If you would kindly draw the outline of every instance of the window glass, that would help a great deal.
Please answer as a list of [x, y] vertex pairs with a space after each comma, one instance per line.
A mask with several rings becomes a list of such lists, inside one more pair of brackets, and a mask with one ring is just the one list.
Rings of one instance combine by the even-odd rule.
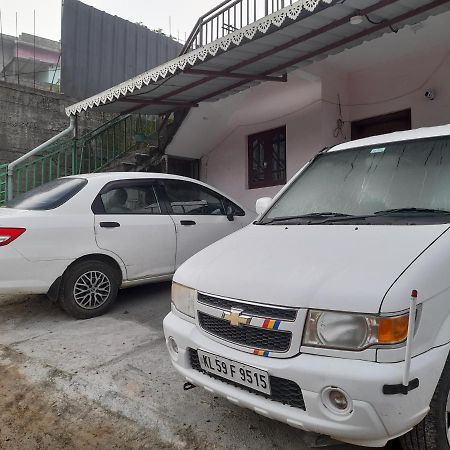
[[245, 216], [245, 211], [237, 205], [227, 198], [224, 197], [222, 200], [226, 213], [227, 214], [231, 214], [234, 216]]
[[13, 200], [9, 202], [6, 206], [10, 208], [28, 210], [47, 210], [54, 209], [64, 204], [82, 189], [87, 184], [87, 180], [82, 178], [60, 178], [47, 183], [19, 196]]
[[197, 184], [183, 181], [171, 180], [165, 180], [165, 186], [167, 195], [173, 214], [200, 215], [226, 215], [225, 208], [221, 196]]
[[441, 211], [450, 211], [450, 136], [404, 142], [396, 142], [321, 154], [299, 177], [276, 203], [266, 215], [265, 219], [289, 217], [329, 212], [357, 216], [364, 216], [378, 214], [386, 211], [403, 209], [425, 209]]
[[100, 195], [104, 208], [105, 214], [161, 214], [161, 210], [153, 186], [149, 185], [132, 185], [113, 188], [106, 192]]
[[283, 185], [286, 181], [286, 136], [285, 129], [279, 129], [274, 132], [272, 136], [272, 156], [271, 160], [272, 165], [271, 170], [272, 170], [271, 177], [273, 182], [279, 182]]
[[263, 182], [264, 184], [265, 176], [265, 159], [264, 144], [264, 140], [257, 136], [255, 136], [250, 140], [251, 150], [251, 184]]
[[275, 129], [248, 136], [248, 149], [249, 187], [250, 189], [286, 184], [286, 127], [282, 127]]

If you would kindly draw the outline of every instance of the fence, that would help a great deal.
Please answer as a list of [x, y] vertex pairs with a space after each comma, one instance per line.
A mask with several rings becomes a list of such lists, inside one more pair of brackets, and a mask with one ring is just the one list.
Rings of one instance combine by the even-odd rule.
[[206, 14], [200, 17], [188, 39], [183, 49], [182, 54], [210, 43], [234, 31], [242, 28], [295, 2], [295, 0], [226, 0], [210, 11]]
[[[102, 172], [110, 163], [136, 148], [137, 144], [149, 140], [155, 139], [156, 129], [156, 119], [151, 116], [129, 115], [117, 118], [103, 125], [94, 131], [78, 139], [71, 139], [58, 142], [48, 147], [39, 155], [31, 158], [15, 169], [11, 188], [14, 196], [26, 192], [51, 180], [60, 177], [85, 173]], [[0, 170], [0, 205], [6, 201], [7, 181], [7, 165], [1, 165]]]
[[7, 165], [0, 165], [0, 205], [4, 203], [6, 199], [6, 189], [7, 169]]

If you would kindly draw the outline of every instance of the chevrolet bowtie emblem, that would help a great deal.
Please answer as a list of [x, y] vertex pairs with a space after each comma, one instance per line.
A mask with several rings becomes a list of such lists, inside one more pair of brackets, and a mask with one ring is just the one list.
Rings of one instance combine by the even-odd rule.
[[229, 322], [231, 326], [237, 327], [250, 324], [251, 318], [252, 317], [244, 316], [242, 314], [242, 310], [232, 308], [230, 312], [224, 312], [223, 315], [223, 319]]

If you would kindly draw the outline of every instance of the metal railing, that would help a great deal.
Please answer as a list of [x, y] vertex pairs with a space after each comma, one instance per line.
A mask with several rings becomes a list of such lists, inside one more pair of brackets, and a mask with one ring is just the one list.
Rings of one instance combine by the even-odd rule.
[[0, 165], [0, 205], [4, 203], [6, 200], [7, 190], [7, 169], [8, 165], [6, 164], [2, 164], [4, 165]]
[[[155, 139], [156, 132], [156, 121], [154, 117], [137, 115], [128, 115], [114, 119], [95, 130], [77, 139], [68, 139], [55, 143], [43, 150], [40, 154], [15, 167], [12, 185], [13, 197], [30, 190], [47, 182], [59, 177], [88, 173], [101, 172], [112, 162], [120, 158], [137, 147], [137, 143], [142, 141], [142, 137], [148, 140]], [[6, 202], [7, 186], [7, 165], [0, 165], [0, 205]]]
[[186, 42], [181, 54], [184, 54], [190, 51], [208, 44], [250, 24], [287, 6], [295, 2], [297, 0], [226, 0], [204, 15], [200, 17]]

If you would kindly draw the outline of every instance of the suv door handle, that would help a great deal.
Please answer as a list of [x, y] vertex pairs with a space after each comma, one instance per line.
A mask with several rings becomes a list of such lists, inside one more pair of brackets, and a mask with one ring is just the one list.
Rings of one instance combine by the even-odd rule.
[[105, 228], [116, 228], [120, 227], [120, 224], [117, 222], [100, 222], [100, 227]]
[[186, 226], [191, 226], [196, 225], [196, 222], [192, 220], [182, 220], [180, 221], [181, 225]]

